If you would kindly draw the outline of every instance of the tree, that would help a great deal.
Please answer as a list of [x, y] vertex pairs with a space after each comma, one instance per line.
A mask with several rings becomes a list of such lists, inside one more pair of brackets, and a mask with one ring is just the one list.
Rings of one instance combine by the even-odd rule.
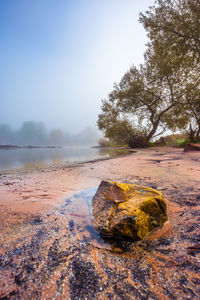
[[47, 139], [47, 132], [45, 126], [42, 122], [26, 121], [25, 121], [18, 132], [18, 136], [19, 144], [28, 145], [43, 145], [46, 143]]
[[115, 84], [114, 89], [109, 95], [107, 100], [103, 100], [102, 111], [98, 118], [98, 125], [100, 129], [104, 130], [106, 137], [116, 140], [120, 142], [125, 141], [131, 146], [137, 144], [139, 136], [145, 146], [151, 139], [169, 129], [176, 131], [178, 129], [189, 129], [191, 138], [197, 138], [200, 134], [200, 66], [199, 62], [200, 58], [200, 0], [156, 0], [156, 5], [152, 7], [144, 14], [140, 14], [140, 19], [148, 33], [149, 39], [148, 47], [145, 56], [145, 63], [138, 68], [132, 67], [123, 77], [119, 84]]
[[88, 126], [83, 129], [77, 134], [72, 137], [71, 138], [71, 142], [78, 145], [92, 145], [96, 144], [99, 138], [100, 137], [98, 131], [97, 133], [96, 129], [90, 126]]
[[198, 88], [190, 90], [191, 91], [187, 93], [186, 100], [186, 114], [187, 112], [189, 122], [188, 127], [189, 137], [191, 141], [195, 141], [200, 139], [200, 87], [198, 87]]
[[60, 129], [52, 129], [49, 135], [49, 144], [52, 145], [64, 145], [65, 143], [65, 137], [63, 133]]
[[140, 13], [140, 20], [143, 24], [148, 33], [148, 36], [151, 42], [158, 42], [162, 41], [174, 54], [191, 60], [191, 58], [196, 61], [199, 61], [200, 57], [200, 0], [157, 0], [155, 3], [156, 5], [152, 7], [144, 14]]
[[200, 0], [157, 0], [155, 6], [151, 7], [145, 14], [140, 14], [140, 19], [148, 33], [150, 41], [148, 45], [152, 45], [155, 50], [160, 48], [167, 49], [168, 57], [170, 54], [172, 61], [176, 60], [180, 62], [182, 66], [182, 72], [185, 73], [187, 69], [190, 74], [190, 76], [183, 86], [185, 90], [185, 95], [180, 103], [176, 106], [172, 112], [172, 115], [179, 117], [174, 120], [171, 115], [166, 116], [169, 129], [180, 129], [187, 128], [191, 139], [198, 139], [200, 136], [200, 117], [199, 113], [200, 107], [200, 38]]
[[182, 61], [179, 57], [169, 53], [167, 48], [162, 45], [162, 44], [150, 44], [145, 55], [145, 63], [138, 69], [132, 66], [129, 71], [125, 74], [119, 84], [115, 84], [114, 89], [109, 95], [108, 99], [103, 101], [102, 112], [98, 118], [98, 125], [100, 129], [104, 130], [106, 137], [116, 140], [119, 142], [125, 142], [135, 147], [138, 141], [139, 146], [146, 145], [152, 138], [161, 134], [170, 126], [174, 128], [183, 122], [187, 123], [187, 119], [180, 114], [185, 104], [185, 96], [195, 88], [194, 84], [185, 89], [187, 82], [193, 80], [193, 71], [189, 68], [184, 68]]
[[0, 126], [0, 144], [2, 145], [9, 144], [13, 144], [14, 140], [14, 133], [8, 124], [1, 123]]

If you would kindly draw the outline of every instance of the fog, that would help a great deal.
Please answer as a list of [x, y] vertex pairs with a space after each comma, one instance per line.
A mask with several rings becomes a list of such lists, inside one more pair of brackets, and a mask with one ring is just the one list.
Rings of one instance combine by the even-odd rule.
[[7, 124], [0, 124], [0, 145], [12, 145], [35, 146], [68, 146], [91, 145], [96, 145], [101, 135], [96, 129], [91, 127], [87, 127], [75, 134], [71, 134], [68, 132], [57, 128], [55, 129], [48, 130], [44, 123], [31, 121], [27, 121], [22, 124], [18, 130], [14, 130]]
[[[15, 138], [19, 143], [23, 143], [30, 138], [30, 143], [40, 143], [48, 134], [48, 143], [57, 139], [64, 140], [68, 139], [67, 135], [74, 135], [89, 126], [95, 127], [102, 99], [106, 98], [113, 86], [114, 82], [118, 82], [126, 70], [133, 64], [138, 65], [143, 62], [143, 55], [147, 39], [142, 25], [138, 23], [139, 12], [147, 9], [155, 1], [151, 0], [138, 1], [134, 0], [81, 0], [77, 1], [67, 0], [54, 1], [50, 0], [18, 0], [12, 1], [0, 0], [0, 55], [1, 59], [0, 78], [1, 82], [0, 97], [0, 123], [10, 124], [13, 129], [5, 124], [5, 131], [9, 137], [13, 136], [12, 144]], [[48, 128], [59, 128], [63, 132], [55, 131], [46, 133], [45, 129], [42, 124], [38, 124], [34, 130], [39, 131], [41, 136], [36, 139], [24, 136], [23, 128], [18, 129], [25, 120], [33, 120], [37, 122], [43, 121]]]

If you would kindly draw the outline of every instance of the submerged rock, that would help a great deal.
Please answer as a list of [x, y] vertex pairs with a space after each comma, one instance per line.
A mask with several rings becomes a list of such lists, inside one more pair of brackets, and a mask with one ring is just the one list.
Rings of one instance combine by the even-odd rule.
[[121, 183], [112, 181], [102, 181], [92, 201], [92, 205], [94, 220], [94, 226], [99, 230], [102, 235], [114, 238], [126, 238], [134, 240], [141, 240], [153, 230], [162, 226], [167, 219], [166, 203], [161, 192], [151, 188], [137, 185]]

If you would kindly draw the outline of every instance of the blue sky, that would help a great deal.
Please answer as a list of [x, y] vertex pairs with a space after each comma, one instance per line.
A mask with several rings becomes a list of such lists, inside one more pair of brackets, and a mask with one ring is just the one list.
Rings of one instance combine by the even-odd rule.
[[138, 23], [139, 12], [144, 12], [155, 1], [151, 0], [138, 1], [134, 0], [0, 0], [0, 78], [1, 82], [0, 95], [0, 123], [8, 123], [17, 129], [26, 120], [42, 121], [50, 128], [61, 128], [72, 132], [76, 132], [89, 125], [95, 126], [102, 99], [105, 99], [107, 95], [112, 89], [114, 82], [118, 82], [132, 64], [138, 65], [143, 62], [143, 55], [147, 38], [142, 25]]

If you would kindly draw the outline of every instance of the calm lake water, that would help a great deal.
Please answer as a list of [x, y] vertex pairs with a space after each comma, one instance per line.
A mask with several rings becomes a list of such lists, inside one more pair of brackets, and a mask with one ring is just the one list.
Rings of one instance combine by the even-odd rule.
[[102, 149], [87, 147], [64, 147], [62, 148], [52, 148], [54, 149], [46, 148], [24, 149], [23, 148], [17, 149], [0, 149], [0, 170], [8, 170], [18, 168], [32, 169], [35, 168], [42, 168], [50, 166], [60, 166], [68, 164], [77, 162], [81, 162], [103, 158], [107, 158], [116, 156], [121, 155], [125, 155], [131, 153], [127, 150], [115, 149]]

